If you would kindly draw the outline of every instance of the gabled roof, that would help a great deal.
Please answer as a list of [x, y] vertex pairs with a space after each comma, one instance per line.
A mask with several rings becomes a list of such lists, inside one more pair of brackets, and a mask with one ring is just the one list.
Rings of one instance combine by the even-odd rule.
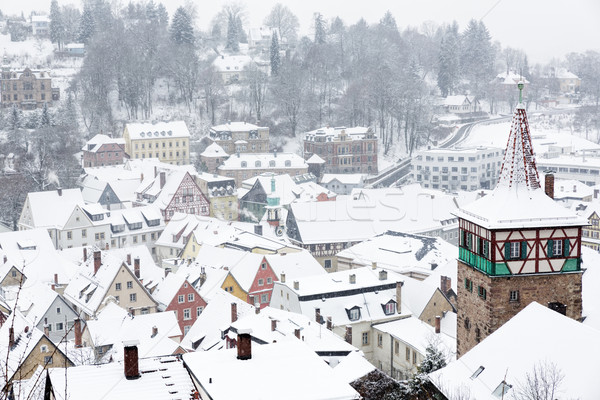
[[103, 144], [115, 144], [121, 146], [125, 146], [125, 140], [122, 138], [112, 138], [106, 135], [102, 134], [96, 134], [92, 139], [88, 140], [84, 146], [82, 147], [82, 151], [93, 152], [97, 152], [101, 148]]
[[332, 174], [324, 173], [320, 183], [325, 184], [331, 183], [334, 180], [336, 180], [343, 184], [358, 185], [362, 184], [364, 179], [365, 175], [361, 174]]
[[306, 162], [309, 164], [323, 164], [327, 161], [323, 160], [320, 156], [319, 157], [316, 153], [309, 157]]
[[207, 147], [200, 155], [204, 157], [227, 157], [228, 155], [220, 145], [219, 145], [215, 142], [214, 142], [208, 146]]
[[[273, 168], [281, 169], [290, 168], [308, 168], [308, 165], [303, 158], [294, 153], [240, 153], [229, 157], [222, 165], [217, 168], [220, 170], [243, 169], [254, 169], [258, 168], [262, 169]], [[261, 166], [255, 166], [258, 162]], [[270, 165], [272, 161], [275, 165]], [[243, 163], [246, 163], [244, 168]]]
[[169, 122], [145, 123], [130, 123], [126, 124], [126, 129], [129, 133], [130, 140], [149, 139], [147, 140], [170, 138], [190, 138], [190, 133], [185, 122], [183, 121], [171, 121]]
[[182, 286], [186, 282], [187, 278], [186, 274], [181, 274], [178, 269], [178, 273], [169, 273], [158, 285], [152, 295], [155, 300], [158, 301], [161, 306], [161, 310], [166, 308], [171, 302]]
[[234, 122], [229, 122], [225, 124], [217, 125], [210, 128], [210, 132], [220, 132], [224, 131], [229, 132], [246, 132], [252, 130], [258, 130], [260, 127], [256, 125], [242, 121], [232, 121]]
[[525, 109], [521, 102], [516, 108], [513, 116], [510, 133], [497, 185], [491, 194], [463, 207], [454, 213], [459, 217], [489, 229], [559, 226], [581, 226], [587, 224], [584, 220], [555, 202], [545, 194], [541, 187]]
[[471, 96], [461, 95], [450, 95], [452, 96], [447, 96], [443, 101], [443, 105], [448, 106], [461, 106], [465, 104], [465, 103], [470, 105], [474, 100], [475, 99]]
[[[80, 189], [67, 189], [37, 192], [32, 192], [28, 193], [26, 203], [28, 203], [32, 219], [32, 224], [26, 223], [26, 224], [34, 227], [53, 228], [61, 229], [64, 225], [72, 213], [76, 205], [85, 205]], [[21, 217], [28, 211], [23, 210]]]
[[[548, 369], [553, 367], [563, 376], [558, 389], [570, 398], [589, 399], [596, 399], [598, 393], [596, 381], [597, 377], [596, 363], [600, 355], [600, 332], [537, 303], [532, 302], [515, 316], [457, 360], [430, 375], [431, 382], [447, 396], [454, 393], [459, 387], [463, 393], [469, 392], [471, 398], [497, 400], [498, 396], [491, 394], [504, 381], [513, 387], [503, 397], [512, 396], [519, 385], [524, 385], [528, 375], [532, 375], [536, 366], [542, 368], [544, 373], [551, 373]], [[569, 341], [567, 345], [557, 345], [558, 338], [577, 338]], [[480, 367], [484, 368], [478, 375], [474, 374]]]
[[279, 279], [284, 272], [285, 274], [287, 282], [310, 276], [321, 275], [326, 275], [327, 273], [318, 261], [306, 250], [303, 249], [302, 251], [284, 254], [270, 254], [265, 256], [266, 259]]

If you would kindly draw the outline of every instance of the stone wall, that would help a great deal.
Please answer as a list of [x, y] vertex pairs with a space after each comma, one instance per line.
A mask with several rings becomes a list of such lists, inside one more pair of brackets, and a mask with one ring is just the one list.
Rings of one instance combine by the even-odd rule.
[[[457, 356], [461, 356], [490, 334], [496, 330], [530, 303], [535, 301], [545, 306], [553, 302], [558, 302], [566, 305], [566, 316], [579, 320], [582, 314], [582, 272], [557, 273], [503, 276], [489, 276], [459, 261], [458, 266], [458, 283]], [[465, 288], [465, 277], [472, 281], [472, 292]], [[518, 300], [511, 300], [511, 291], [518, 291]], [[485, 300], [479, 293], [479, 286], [485, 288]]]

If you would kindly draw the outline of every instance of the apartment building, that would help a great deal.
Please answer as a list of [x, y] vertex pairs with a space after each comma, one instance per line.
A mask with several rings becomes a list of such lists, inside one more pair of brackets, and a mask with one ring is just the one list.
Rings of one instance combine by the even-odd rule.
[[52, 88], [50, 74], [45, 71], [39, 71], [28, 68], [21, 70], [12, 70], [5, 64], [2, 68], [0, 76], [0, 104], [4, 107], [10, 107], [14, 104], [20, 108], [26, 110], [31, 110], [43, 107], [46, 102], [50, 107], [53, 101], [59, 100], [59, 88]]
[[263, 153], [269, 151], [269, 127], [260, 127], [256, 125], [244, 122], [230, 122], [224, 124], [215, 126], [210, 129], [209, 136], [226, 152], [230, 154], [234, 153]]
[[125, 151], [131, 159], [157, 158], [162, 162], [177, 165], [185, 165], [190, 163], [189, 150], [190, 133], [184, 121], [172, 121], [168, 122], [148, 123], [132, 123], [126, 124], [123, 135], [125, 142]]

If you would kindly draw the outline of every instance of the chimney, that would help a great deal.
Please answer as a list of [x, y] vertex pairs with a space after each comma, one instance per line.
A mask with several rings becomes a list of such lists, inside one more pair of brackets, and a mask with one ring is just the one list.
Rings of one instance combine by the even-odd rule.
[[349, 277], [349, 283], [351, 284], [355, 284], [356, 282], [356, 275], [354, 274], [350, 274]]
[[57, 285], [58, 285], [58, 275], [56, 272], [54, 275], [54, 284]]
[[154, 166], [154, 177], [156, 177], [158, 173], [158, 171], [157, 166]]
[[554, 199], [554, 177], [553, 173], [549, 172], [545, 174], [545, 193], [552, 199]]
[[300, 329], [298, 328], [294, 330], [294, 334], [299, 340], [300, 338]]
[[140, 258], [138, 257], [137, 256], [134, 260], [134, 273], [137, 279], [138, 278], [139, 280], [140, 276]]
[[449, 291], [451, 288], [451, 278], [446, 276], [441, 276], [440, 288], [443, 294], [446, 295]]
[[237, 321], [237, 316], [238, 318], [237, 311], [237, 304], [234, 302], [232, 302], [231, 305], [231, 323], [233, 323]]
[[82, 334], [81, 325], [81, 321], [78, 317], [74, 319], [74, 325], [73, 327], [74, 331], [75, 343], [75, 347], [82, 347]]
[[263, 232], [262, 225], [260, 225], [256, 224], [258, 225], [254, 225], [254, 233], [258, 235], [262, 236]]
[[346, 328], [345, 336], [344, 338], [347, 343], [352, 344], [352, 327], [348, 325]]
[[299, 290], [299, 281], [294, 281], [294, 290]]
[[166, 173], [163, 171], [161, 171], [160, 174], [160, 188], [162, 189], [164, 187], [166, 180]]
[[85, 246], [83, 249], [83, 262], [86, 262], [87, 260], [87, 249]]
[[372, 263], [372, 268], [374, 271], [377, 267], [377, 263], [378, 262], [374, 261]]
[[46, 322], [43, 327], [43, 331], [45, 336], [49, 337], [50, 332], [49, 327], [49, 326]]
[[383, 270], [379, 271], [379, 280], [387, 280], [387, 271]]
[[142, 172], [140, 175], [140, 183], [143, 182], [144, 178], [144, 174]]
[[97, 273], [101, 265], [101, 252], [102, 251], [98, 250], [93, 252], [95, 253], [93, 254], [94, 258], [94, 275]]
[[9, 346], [11, 349], [14, 345], [14, 329], [11, 325], [11, 327], [9, 327]]
[[326, 326], [328, 330], [332, 330], [332, 317], [330, 316], [328, 316], [326, 322]]
[[238, 353], [237, 358], [240, 360], [247, 360], [252, 358], [251, 350], [251, 335], [250, 337], [251, 329], [238, 329], [237, 348]]
[[165, 268], [164, 275], [165, 273], [165, 276], [166, 278], [171, 271], [171, 268]]
[[152, 329], [152, 333], [151, 337], [153, 338], [158, 335], [158, 330], [157, 326], [153, 326]]
[[272, 319], [271, 322], [271, 331], [275, 331], [277, 328], [277, 320]]
[[281, 283], [285, 283], [286, 281], [286, 276], [285, 272], [282, 272], [280, 275], [280, 281]]
[[396, 282], [396, 303], [397, 313], [400, 314], [401, 314], [401, 290], [403, 283], [404, 282]]
[[133, 340], [129, 341], [123, 341], [124, 351], [124, 371], [126, 379], [131, 380], [137, 379], [141, 376], [139, 372], [138, 350], [137, 346], [140, 342], [137, 340]]
[[60, 188], [57, 188], [57, 192], [58, 196], [62, 196], [62, 188], [58, 187]]
[[7, 261], [7, 257], [5, 254], [3, 257], [4, 265]]
[[435, 333], [438, 334], [440, 333], [441, 329], [441, 318], [440, 316], [436, 316], [435, 319]]
[[315, 308], [315, 320], [317, 323], [321, 323], [321, 321], [320, 308]]
[[130, 267], [131, 263], [131, 254], [127, 254], [127, 258], [126, 261], [127, 259], [127, 263]]
[[260, 314], [260, 306], [257, 302], [255, 305], [255, 314]]

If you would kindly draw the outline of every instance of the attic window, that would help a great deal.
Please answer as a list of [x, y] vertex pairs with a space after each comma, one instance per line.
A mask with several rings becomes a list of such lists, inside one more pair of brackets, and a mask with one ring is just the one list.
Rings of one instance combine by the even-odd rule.
[[356, 306], [354, 307], [346, 310], [350, 321], [356, 321], [360, 319], [361, 315], [360, 311], [360, 307]]
[[482, 373], [485, 368], [486, 367], [480, 366], [472, 375], [470, 378], [471, 379], [475, 379]]
[[393, 315], [396, 311], [396, 302], [392, 300], [391, 299], [388, 303], [384, 304], [382, 304], [382, 307], [385, 315]]

